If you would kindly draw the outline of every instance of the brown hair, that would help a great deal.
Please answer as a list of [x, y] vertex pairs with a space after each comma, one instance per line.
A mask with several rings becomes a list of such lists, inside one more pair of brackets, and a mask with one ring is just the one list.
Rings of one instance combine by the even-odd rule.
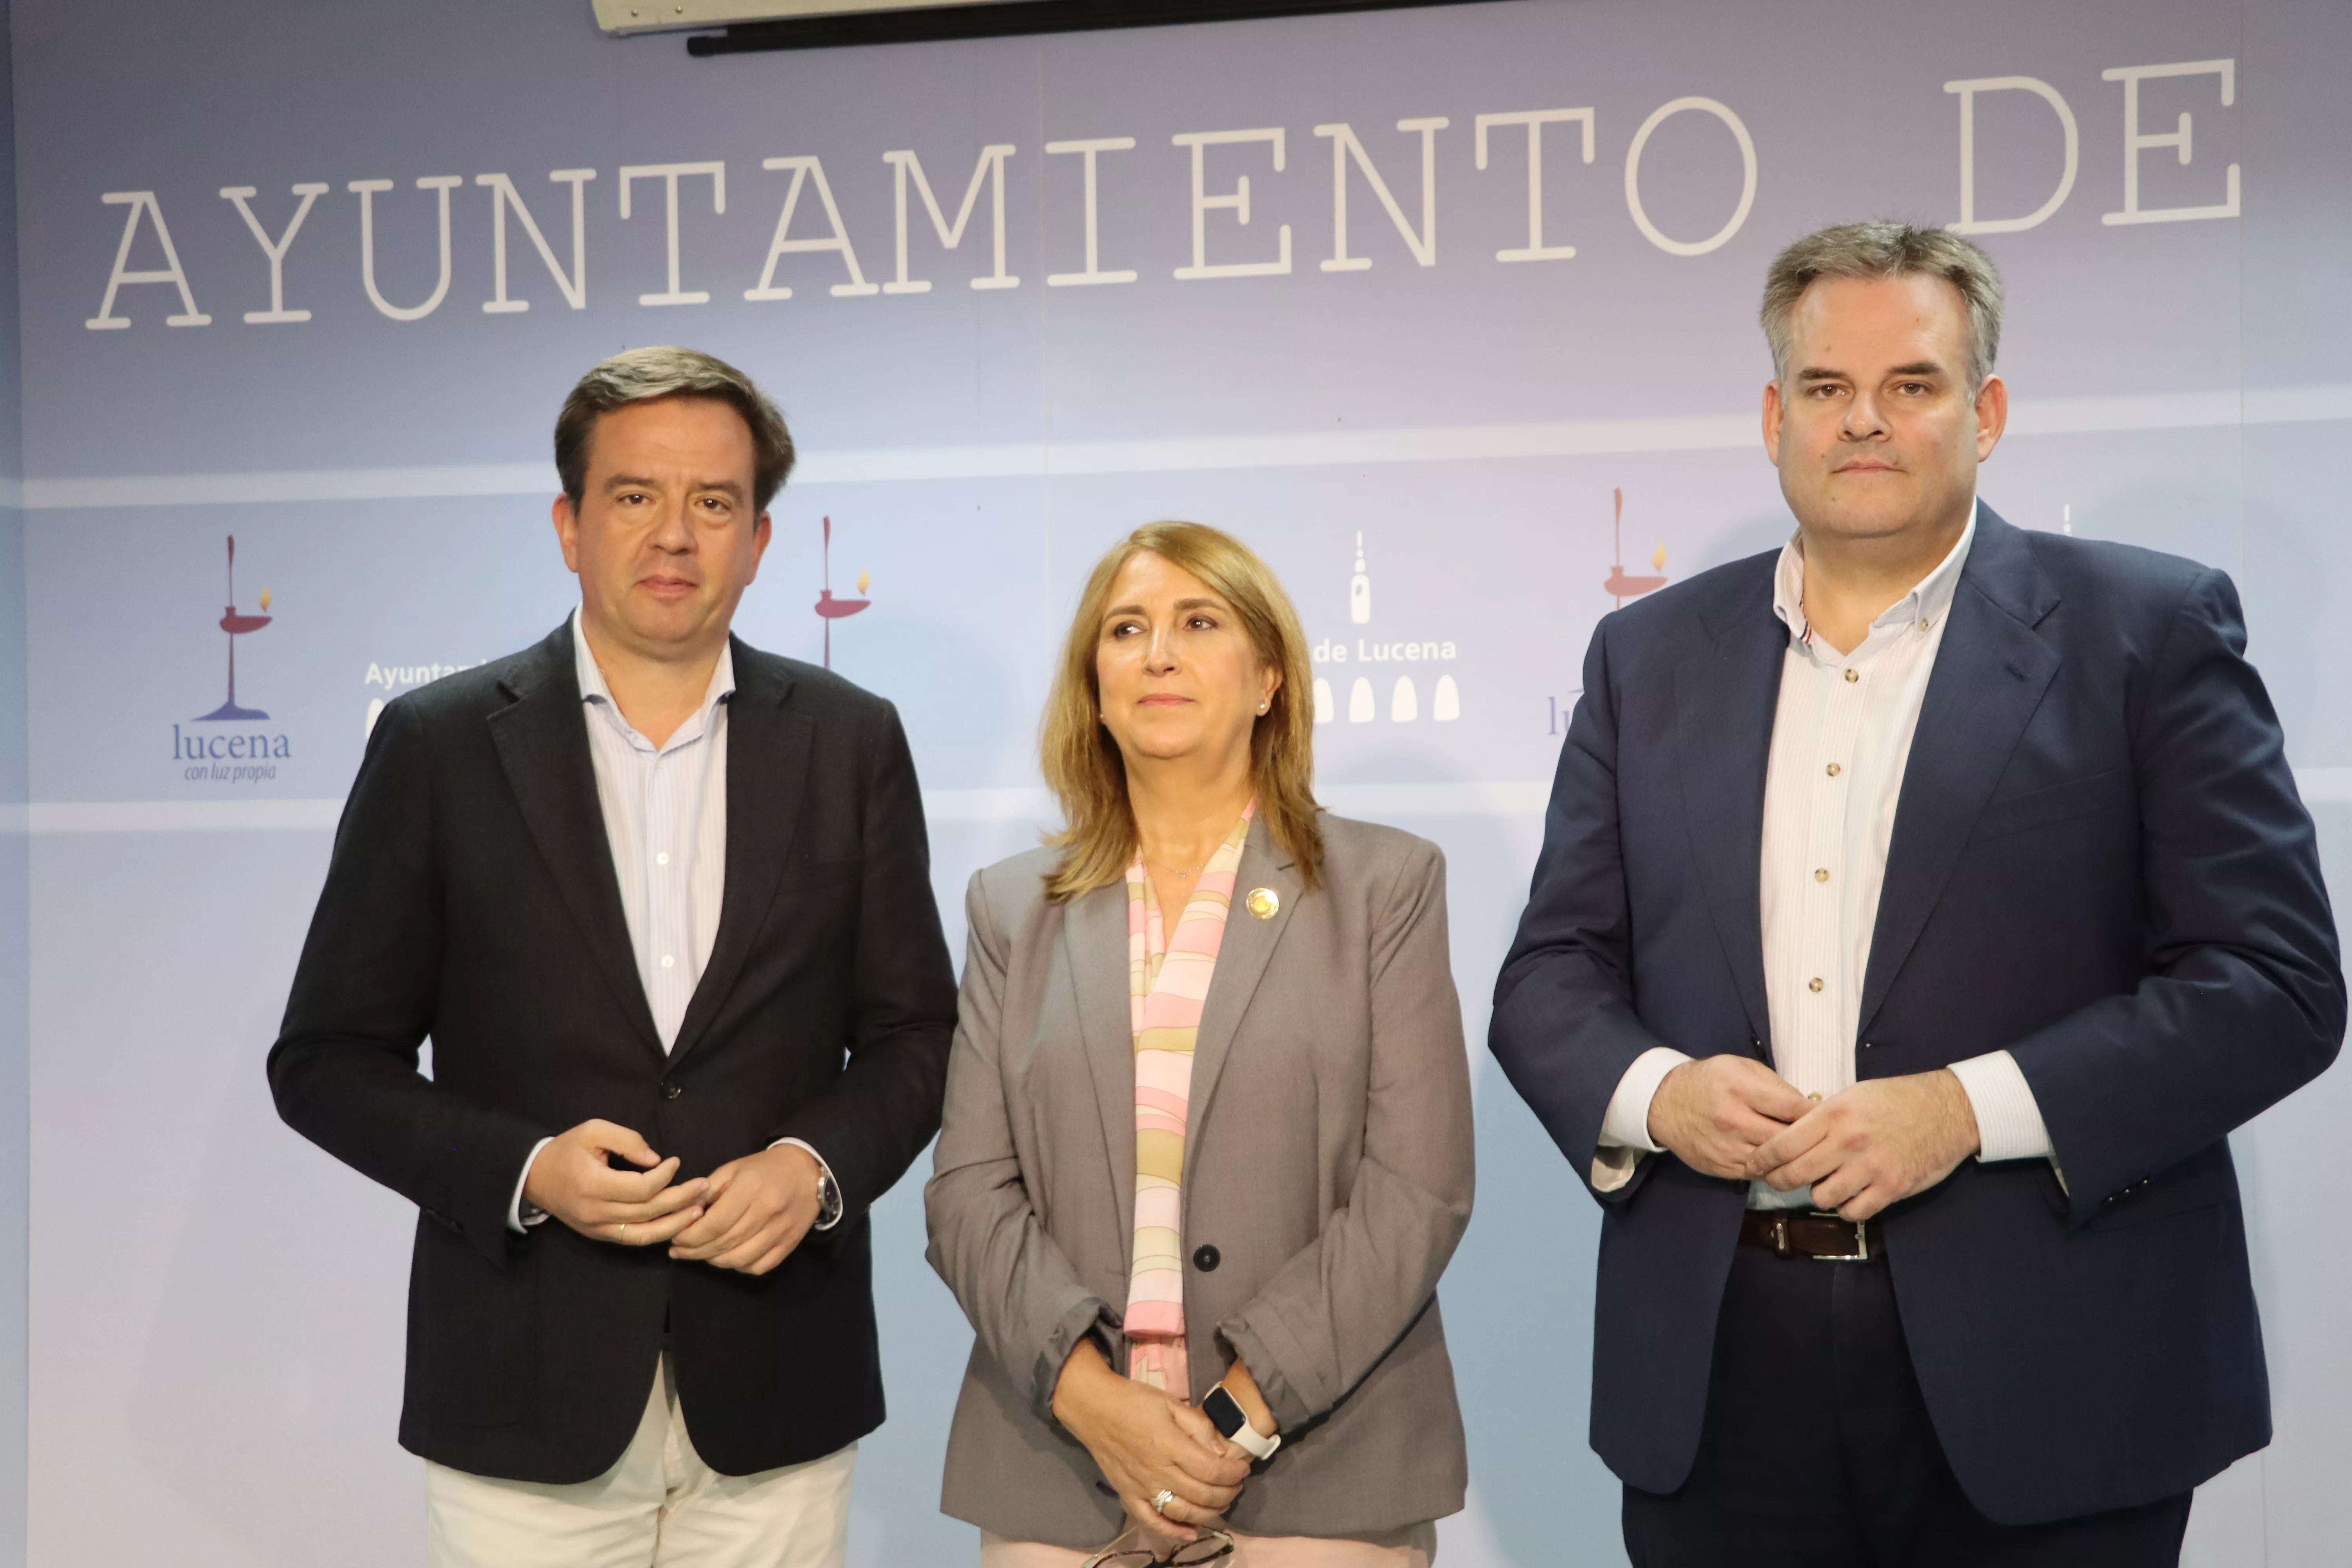
[[1297, 865], [1307, 889], [1317, 886], [1323, 842], [1312, 793], [1312, 678], [1304, 634], [1292, 605], [1270, 568], [1231, 535], [1195, 522], [1157, 521], [1138, 529], [1101, 557], [1079, 597], [1041, 725], [1041, 763], [1045, 780], [1060, 802], [1067, 826], [1045, 839], [1066, 851], [1046, 880], [1046, 897], [1059, 903], [1121, 878], [1139, 846], [1121, 753], [1101, 721], [1097, 653], [1101, 618], [1118, 573], [1139, 553], [1153, 553], [1192, 575], [1230, 604], [1263, 664], [1282, 676], [1266, 713], [1256, 719], [1250, 742], [1257, 817]]
[[744, 419], [752, 439], [754, 453], [753, 511], [765, 511], [796, 460], [793, 442], [780, 412], [744, 373], [706, 353], [683, 347], [659, 346], [627, 350], [601, 362], [580, 379], [564, 402], [554, 429], [555, 462], [564, 492], [577, 510], [583, 501], [594, 428], [599, 416], [634, 404], [670, 398], [707, 398], [729, 405]]
[[1814, 281], [1823, 279], [1874, 279], [1922, 274], [1942, 278], [1958, 290], [1969, 314], [1968, 386], [1972, 395], [1994, 371], [2005, 295], [2000, 275], [1990, 257], [1977, 245], [1945, 229], [1922, 227], [1892, 219], [1835, 226], [1809, 234], [1780, 251], [1769, 268], [1760, 312], [1761, 324], [1773, 357], [1776, 380], [1786, 381], [1793, 315], [1801, 298]]

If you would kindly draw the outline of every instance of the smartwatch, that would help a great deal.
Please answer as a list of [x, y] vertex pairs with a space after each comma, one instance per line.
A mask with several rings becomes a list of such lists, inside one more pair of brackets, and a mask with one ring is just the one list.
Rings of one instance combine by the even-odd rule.
[[1249, 1452], [1256, 1461], [1263, 1462], [1271, 1458], [1284, 1441], [1279, 1435], [1268, 1436], [1258, 1433], [1250, 1424], [1237, 1400], [1221, 1383], [1212, 1388], [1202, 1401], [1201, 1408], [1219, 1433]]

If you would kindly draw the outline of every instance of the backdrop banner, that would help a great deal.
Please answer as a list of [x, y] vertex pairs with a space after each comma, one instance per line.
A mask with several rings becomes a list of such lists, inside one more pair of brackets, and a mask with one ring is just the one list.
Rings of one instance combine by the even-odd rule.
[[[579, 373], [625, 345], [688, 342], [743, 365], [782, 404], [803, 454], [738, 628], [755, 645], [830, 666], [899, 705], [926, 787], [940, 899], [960, 954], [964, 880], [1052, 823], [1033, 753], [1052, 651], [1091, 561], [1139, 521], [1190, 517], [1237, 532], [1281, 573], [1313, 641], [1319, 790], [1328, 805], [1432, 837], [1449, 857], [1456, 975], [1474, 1043], [1538, 844], [1541, 807], [1597, 618], [1714, 564], [1780, 545], [1792, 527], [1759, 441], [1761, 275], [1775, 248], [1822, 223], [1897, 215], [1979, 236], [2006, 270], [2011, 424], [1982, 492], [2012, 522], [2176, 552], [2231, 570], [2327, 849], [2352, 829], [2352, 686], [2327, 606], [2352, 560], [2352, 12], [2336, 0], [1976, 0], [1976, 4], [1553, 0], [1054, 37], [691, 59], [677, 37], [604, 38], [583, 0], [415, 0], [401, 5], [16, 0], [14, 16], [23, 333], [31, 941], [30, 1552], [40, 1564], [409, 1564], [422, 1551], [421, 1467], [394, 1444], [411, 1210], [278, 1125], [261, 1074], [345, 790], [384, 701], [543, 636], [575, 601], [548, 523], [552, 416]], [[1442, 1531], [1449, 1568], [1619, 1563], [1616, 1484], [1585, 1446], [1595, 1209], [1476, 1044], [1481, 1184], [1475, 1225], [1443, 1288], [1471, 1437], [1472, 1503]], [[2191, 1526], [2191, 1562], [2316, 1563], [2352, 1537], [2352, 1365], [2336, 1158], [2352, 1096], [2336, 1074], [2239, 1135], [2276, 1396], [2277, 1443], [2205, 1489]], [[944, 1432], [970, 1331], [921, 1258], [920, 1173], [877, 1211], [877, 1275], [892, 1419], [862, 1450], [852, 1560], [893, 1567], [970, 1561], [974, 1532], [936, 1513]]]

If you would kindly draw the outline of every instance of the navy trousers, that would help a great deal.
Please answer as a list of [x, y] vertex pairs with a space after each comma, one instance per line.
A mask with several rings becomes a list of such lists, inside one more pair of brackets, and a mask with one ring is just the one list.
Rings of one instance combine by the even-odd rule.
[[1702, 1439], [1690, 1478], [1672, 1495], [1625, 1488], [1622, 1516], [1626, 1550], [1634, 1568], [2177, 1568], [2192, 1499], [2186, 1493], [2135, 1508], [2032, 1526], [2006, 1526], [1984, 1518], [1967, 1500], [1943, 1455], [1912, 1369], [1885, 1263], [1830, 1263], [1738, 1247], [1719, 1320]]

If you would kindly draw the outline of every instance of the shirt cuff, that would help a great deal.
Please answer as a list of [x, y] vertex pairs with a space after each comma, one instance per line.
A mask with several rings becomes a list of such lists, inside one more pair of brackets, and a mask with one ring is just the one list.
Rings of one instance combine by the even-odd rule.
[[1642, 1159], [1661, 1148], [1647, 1134], [1648, 1111], [1658, 1086], [1667, 1073], [1691, 1058], [1669, 1047], [1648, 1048], [1628, 1068], [1606, 1109], [1601, 1135], [1591, 1170], [1591, 1184], [1595, 1193], [1612, 1193], [1631, 1181]]
[[[817, 1150], [804, 1141], [796, 1137], [785, 1137], [769, 1145], [770, 1149], [786, 1145], [794, 1147], [805, 1152], [819, 1165], [823, 1177], [834, 1186], [836, 1193], [840, 1190], [838, 1182], [827, 1163]], [[845, 1210], [837, 1209], [832, 1219], [812, 1226], [814, 1231], [825, 1231], [833, 1228], [840, 1222]]]
[[1648, 1152], [1660, 1152], [1661, 1146], [1652, 1140], [1647, 1128], [1648, 1113], [1659, 1084], [1671, 1070], [1693, 1058], [1672, 1047], [1659, 1047], [1643, 1051], [1628, 1068], [1607, 1107], [1599, 1141], [1603, 1149], [1616, 1147]]
[[1951, 1064], [1948, 1069], [1958, 1078], [1971, 1105], [1979, 1129], [1980, 1146], [1978, 1158], [1985, 1163], [2040, 1157], [2048, 1158], [2055, 1164], [2054, 1150], [2032, 1091], [2011, 1053], [2004, 1049]]
[[507, 1216], [508, 1228], [520, 1234], [547, 1219], [545, 1212], [526, 1203], [523, 1196], [530, 1169], [541, 1152], [553, 1141], [552, 1137], [541, 1139], [534, 1145], [519, 1175], [511, 1196]]

